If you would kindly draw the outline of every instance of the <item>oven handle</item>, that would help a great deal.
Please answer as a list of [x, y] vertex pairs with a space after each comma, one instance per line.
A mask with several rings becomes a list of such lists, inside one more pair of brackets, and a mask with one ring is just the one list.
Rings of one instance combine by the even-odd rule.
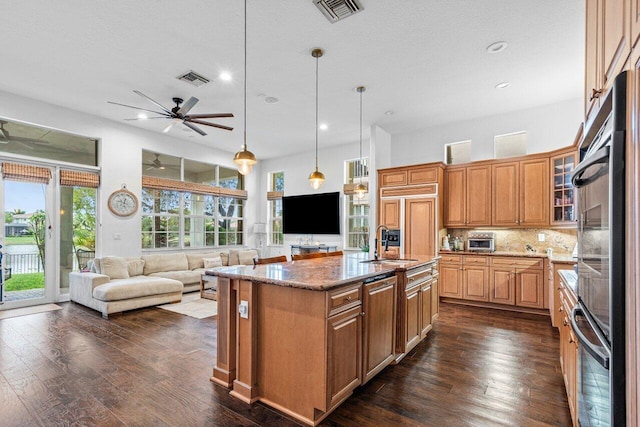
[[[597, 362], [606, 369], [609, 370], [610, 360], [609, 355], [605, 354], [596, 346], [590, 341], [586, 337], [581, 330], [577, 323], [576, 316], [582, 316], [588, 319], [580, 306], [576, 305], [573, 309], [570, 318], [571, 325], [577, 337], [578, 341]], [[590, 326], [593, 327], [589, 321]], [[599, 339], [600, 339], [599, 335], [597, 334]]]
[[579, 163], [573, 172], [572, 182], [575, 188], [582, 187], [594, 181], [599, 177], [608, 171], [607, 168], [602, 168], [592, 175], [586, 178], [582, 178], [588, 167], [598, 164], [608, 163], [610, 155], [610, 146], [605, 146], [594, 153], [586, 159]]

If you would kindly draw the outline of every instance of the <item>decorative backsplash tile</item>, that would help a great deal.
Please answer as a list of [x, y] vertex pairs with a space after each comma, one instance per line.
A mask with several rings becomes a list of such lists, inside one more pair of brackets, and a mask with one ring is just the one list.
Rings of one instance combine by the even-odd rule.
[[[529, 246], [535, 253], [545, 253], [550, 247], [554, 254], [571, 254], [577, 242], [577, 229], [487, 229], [485, 230], [495, 233], [495, 247], [496, 251], [518, 252], [527, 252]], [[439, 233], [440, 239], [439, 243], [442, 244], [442, 236], [450, 235], [452, 239], [456, 237], [463, 238], [466, 246], [467, 233], [470, 231], [482, 231], [486, 229], [448, 229]], [[540, 242], [538, 238], [539, 234], [544, 234], [546, 241]]]

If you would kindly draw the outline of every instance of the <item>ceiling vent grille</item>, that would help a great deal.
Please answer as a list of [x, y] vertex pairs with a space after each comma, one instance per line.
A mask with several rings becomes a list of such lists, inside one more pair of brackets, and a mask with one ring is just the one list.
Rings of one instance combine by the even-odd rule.
[[362, 7], [357, 0], [313, 0], [314, 3], [331, 23], [337, 22], [355, 14], [361, 11]]
[[189, 71], [177, 77], [177, 79], [193, 85], [199, 87], [206, 84], [210, 82], [210, 80], [203, 76], [193, 71]]

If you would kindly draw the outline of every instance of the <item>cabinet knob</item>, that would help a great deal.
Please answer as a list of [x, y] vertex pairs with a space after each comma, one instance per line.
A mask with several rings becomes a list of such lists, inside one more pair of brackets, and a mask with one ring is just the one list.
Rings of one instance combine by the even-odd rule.
[[589, 101], [593, 101], [594, 99], [599, 98], [602, 93], [602, 90], [596, 90], [594, 87], [592, 90], [591, 96], [589, 97]]
[[562, 306], [558, 309], [559, 312], [563, 312], [564, 310]]
[[361, 316], [365, 317], [363, 316], [365, 316], [365, 312], [363, 312], [365, 311], [361, 312]]
[[348, 296], [343, 299], [346, 301], [351, 301], [352, 297], [350, 296]]
[[570, 336], [569, 343], [575, 343], [575, 340], [571, 337]]
[[567, 320], [563, 320], [563, 326], [568, 326], [568, 324]]

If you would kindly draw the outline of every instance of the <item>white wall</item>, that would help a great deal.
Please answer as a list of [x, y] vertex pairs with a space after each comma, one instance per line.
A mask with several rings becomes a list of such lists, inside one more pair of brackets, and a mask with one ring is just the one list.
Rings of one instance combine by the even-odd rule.
[[[0, 117], [20, 121], [99, 139], [99, 154], [102, 180], [99, 195], [99, 226], [97, 232], [97, 255], [139, 256], [141, 252], [141, 214], [140, 209], [134, 216], [127, 218], [116, 217], [107, 208], [107, 199], [111, 193], [125, 183], [127, 188], [140, 198], [141, 192], [141, 153], [144, 149], [233, 168], [233, 154], [198, 144], [193, 144], [165, 135], [140, 129], [135, 127], [27, 98], [0, 91]], [[256, 216], [258, 199], [251, 198], [246, 203], [244, 213], [246, 230], [250, 230]], [[245, 187], [250, 194], [256, 194], [257, 178], [261, 168], [257, 167], [252, 174], [247, 177]], [[252, 245], [250, 238], [247, 244]], [[115, 238], [119, 233], [120, 239]]]
[[444, 160], [444, 144], [465, 140], [472, 140], [471, 157], [472, 161], [489, 159], [493, 158], [493, 137], [498, 135], [521, 131], [528, 131], [527, 154], [544, 152], [571, 145], [574, 141], [583, 117], [583, 104], [581, 99], [574, 99], [545, 106], [471, 120], [427, 128], [416, 131], [392, 135], [391, 166], [398, 166], [432, 162]]

